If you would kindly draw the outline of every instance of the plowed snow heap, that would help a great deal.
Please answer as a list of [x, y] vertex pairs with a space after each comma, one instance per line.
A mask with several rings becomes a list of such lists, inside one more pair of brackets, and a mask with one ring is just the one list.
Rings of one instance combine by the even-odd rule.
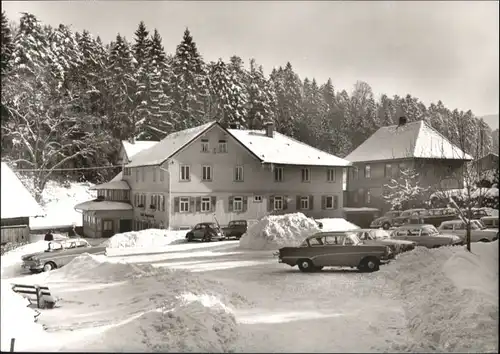
[[249, 227], [247, 231], [242, 237], [239, 244], [241, 248], [257, 250], [273, 250], [288, 246], [297, 246], [301, 244], [305, 238], [321, 230], [320, 229], [314, 219], [306, 217], [303, 213], [293, 213], [291, 214], [266, 216], [254, 224]]

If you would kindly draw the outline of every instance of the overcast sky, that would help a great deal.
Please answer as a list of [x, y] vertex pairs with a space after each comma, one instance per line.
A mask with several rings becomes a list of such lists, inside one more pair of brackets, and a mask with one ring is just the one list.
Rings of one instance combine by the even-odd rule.
[[365, 2], [259, 1], [180, 2], [168, 1], [52, 1], [1, 1], [9, 19], [17, 19], [21, 12], [31, 12], [43, 22], [55, 26], [62, 22], [79, 31], [86, 29], [108, 42], [119, 33], [131, 40], [140, 20], [144, 20], [149, 30], [157, 28], [162, 36], [166, 51], [172, 53], [181, 39], [185, 27], [189, 27], [201, 53], [206, 60], [228, 59], [233, 54], [241, 56], [247, 65], [252, 56], [263, 67], [267, 75], [273, 68], [290, 62], [302, 79], [315, 77], [320, 84], [332, 77], [335, 88], [351, 91], [356, 80], [369, 82], [378, 98], [382, 93], [403, 95], [410, 93], [428, 104], [441, 99], [448, 108], [471, 109], [478, 115], [498, 113], [499, 95], [499, 1], [430, 2]]

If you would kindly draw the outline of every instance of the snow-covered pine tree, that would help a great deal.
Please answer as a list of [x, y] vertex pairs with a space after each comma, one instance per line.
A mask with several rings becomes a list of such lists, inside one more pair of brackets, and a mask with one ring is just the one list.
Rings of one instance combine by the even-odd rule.
[[342, 130], [341, 130], [344, 118], [343, 113], [337, 101], [333, 85], [331, 79], [328, 79], [326, 83], [320, 88], [324, 105], [324, 112], [320, 120], [320, 143], [321, 149], [337, 155], [342, 154], [344, 150], [342, 147], [343, 143]]
[[137, 85], [134, 74], [136, 61], [133, 55], [129, 44], [124, 37], [118, 34], [116, 40], [113, 44], [109, 53], [107, 64], [109, 92], [107, 102], [108, 127], [114, 137], [121, 140], [129, 139], [138, 131], [142, 130], [141, 125], [144, 122], [137, 119], [137, 109], [135, 95]]
[[250, 70], [248, 78], [248, 87], [247, 85], [249, 108], [247, 114], [247, 127], [250, 129], [263, 129], [263, 121], [275, 121], [275, 114], [276, 96], [271, 84], [269, 82], [265, 77], [261, 66], [257, 66], [255, 59], [250, 59]]
[[311, 83], [308, 78], [305, 78], [303, 86], [303, 94], [302, 111], [303, 113], [300, 118], [294, 122], [295, 137], [299, 140], [316, 147], [320, 147], [320, 140], [322, 136], [321, 129], [321, 124], [326, 111], [326, 106], [321, 92], [314, 78]]
[[8, 69], [10, 63], [9, 62], [11, 58], [12, 54], [14, 50], [13, 40], [11, 30], [8, 21], [8, 19], [4, 11], [2, 11], [1, 16], [1, 41], [0, 43], [1, 47], [0, 70], [2, 74]]
[[178, 124], [177, 124], [172, 111], [173, 102], [169, 95], [170, 88], [168, 85], [170, 81], [172, 74], [162, 43], [162, 39], [158, 31], [155, 29], [150, 42], [150, 47], [148, 50], [149, 67], [151, 72], [150, 79], [149, 114], [146, 124], [145, 129], [148, 135], [146, 139], [156, 140], [160, 140], [173, 131]]
[[279, 132], [290, 136], [294, 135], [294, 123], [302, 118], [302, 83], [299, 77], [293, 70], [292, 65], [288, 62], [284, 69], [280, 67], [278, 70], [274, 70], [270, 78], [273, 84], [277, 99], [276, 128]]
[[176, 51], [172, 64], [172, 69], [173, 73], [171, 83], [175, 114], [180, 118], [180, 126], [176, 129], [182, 129], [198, 125], [206, 120], [206, 116], [205, 111], [209, 93], [208, 89], [208, 78], [203, 60], [191, 35], [189, 29], [186, 29], [181, 42], [177, 47]]
[[349, 128], [349, 134], [354, 148], [358, 146], [366, 140], [380, 124], [378, 122], [378, 118], [372, 88], [365, 82], [359, 81], [354, 85], [354, 89], [350, 97], [348, 126]]
[[209, 74], [211, 85], [212, 97], [214, 98], [216, 107], [216, 116], [219, 121], [224, 124], [227, 125], [236, 123], [242, 126], [246, 125], [245, 116], [246, 118], [246, 106], [248, 98], [242, 84], [238, 81], [238, 77], [236, 71], [231, 71], [225, 63], [220, 59], [216, 64], [212, 66]]
[[389, 126], [395, 124], [397, 121], [396, 110], [392, 101], [386, 94], [382, 94], [379, 105], [378, 110], [378, 117], [381, 126]]
[[148, 31], [143, 21], [141, 21], [135, 33], [135, 42], [133, 46], [133, 50], [136, 61], [134, 74], [136, 85], [135, 100], [134, 104], [137, 108], [137, 112], [136, 116], [137, 120], [138, 128], [135, 132], [135, 136], [144, 139], [149, 139], [150, 137], [146, 130], [147, 121], [149, 117], [149, 101], [151, 86], [151, 72], [149, 56], [150, 40]]

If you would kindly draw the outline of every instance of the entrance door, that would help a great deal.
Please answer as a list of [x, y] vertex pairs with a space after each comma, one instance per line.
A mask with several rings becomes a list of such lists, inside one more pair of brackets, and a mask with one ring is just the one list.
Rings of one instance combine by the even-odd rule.
[[121, 233], [126, 232], [132, 231], [132, 220], [123, 219], [121, 220], [120, 221], [120, 231]]
[[114, 224], [113, 220], [103, 220], [102, 223], [103, 237], [105, 238], [110, 237], [114, 235]]

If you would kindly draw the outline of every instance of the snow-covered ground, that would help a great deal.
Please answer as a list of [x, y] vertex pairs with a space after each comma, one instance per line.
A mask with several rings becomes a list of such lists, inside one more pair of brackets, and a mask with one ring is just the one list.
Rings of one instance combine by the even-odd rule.
[[[55, 351], [101, 351], [300, 352], [415, 352], [498, 351], [498, 242], [472, 244], [471, 255], [463, 247], [447, 247], [429, 250], [420, 248], [402, 255], [376, 273], [361, 273], [348, 269], [327, 269], [318, 273], [304, 273], [277, 262], [270, 250], [250, 250], [242, 248], [234, 241], [203, 243], [170, 243], [163, 253], [149, 255], [125, 254], [127, 249], [137, 249], [138, 244], [145, 246], [157, 237], [144, 232], [128, 238], [137, 240], [125, 246], [127, 237], [121, 235], [122, 241], [109, 239], [125, 253], [115, 257], [82, 255], [63, 268], [51, 272], [2, 280], [2, 291], [9, 282], [48, 285], [58, 301], [55, 309], [41, 311], [38, 322], [46, 327], [46, 331], [34, 330], [35, 341], [15, 329], [33, 326], [31, 315], [14, 315], [24, 304], [14, 301], [15, 295], [2, 296], [2, 306], [12, 307], [9, 312], [2, 311], [2, 327], [13, 319], [26, 323], [11, 327], [7, 335], [16, 337], [16, 350]], [[2, 350], [6, 350], [2, 333]]]
[[30, 218], [30, 227], [47, 227], [65, 225], [72, 225], [73, 223], [77, 226], [82, 226], [82, 214], [74, 210], [74, 206], [82, 202], [96, 198], [96, 192], [89, 189], [93, 185], [87, 182], [83, 183], [71, 182], [66, 186], [54, 181], [49, 181], [46, 186], [42, 194], [41, 205], [46, 215], [43, 217]]

